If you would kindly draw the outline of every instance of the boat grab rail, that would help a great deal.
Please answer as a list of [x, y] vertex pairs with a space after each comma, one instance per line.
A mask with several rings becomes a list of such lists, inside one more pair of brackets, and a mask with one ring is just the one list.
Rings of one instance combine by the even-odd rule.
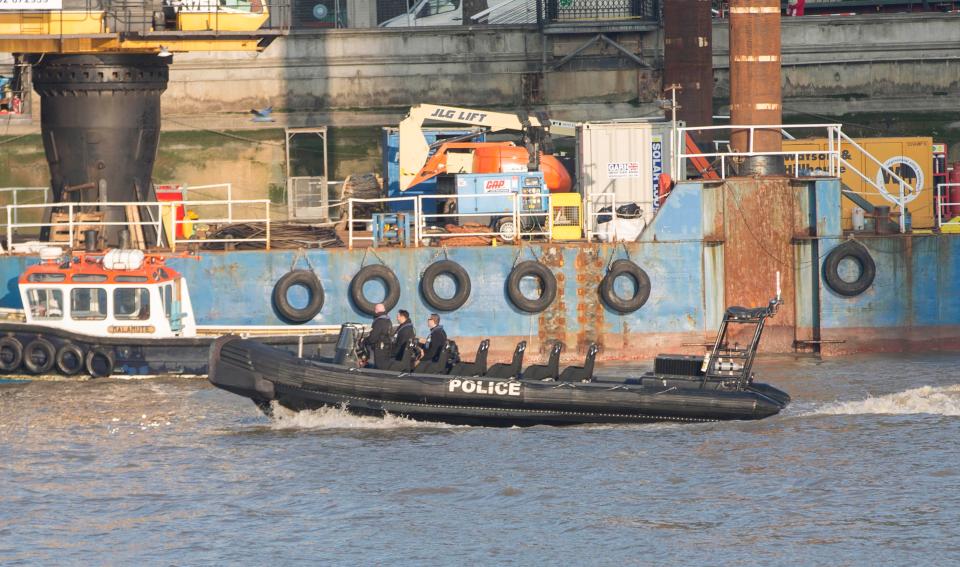
[[[354, 224], [358, 222], [368, 223], [372, 224], [374, 220], [372, 216], [368, 218], [356, 217], [354, 209], [355, 204], [383, 204], [391, 202], [408, 202], [413, 203], [415, 219], [419, 214], [419, 201], [415, 195], [410, 197], [365, 198], [348, 198], [347, 203], [348, 218], [347, 216], [348, 249], [353, 249], [355, 241], [366, 241], [375, 242], [371, 231], [371, 236], [359, 236], [355, 234]], [[415, 246], [419, 246], [419, 223], [414, 225], [415, 236]]]
[[[545, 236], [552, 241], [552, 221], [550, 213], [551, 194], [523, 195], [519, 193], [489, 193], [472, 195], [418, 195], [420, 215], [417, 219], [420, 234], [424, 234], [430, 219], [450, 219], [458, 221], [462, 219], [499, 217], [501, 218], [510, 217], [515, 228], [517, 237]], [[499, 213], [491, 212], [464, 213], [459, 211], [459, 205], [456, 212], [438, 213], [424, 213], [424, 201], [453, 201], [459, 204], [460, 200], [481, 199], [495, 199], [510, 199], [510, 210]], [[472, 237], [492, 237], [497, 234], [492, 230], [478, 232], [453, 232], [429, 233], [429, 238]], [[546, 217], [546, 230], [523, 230], [523, 218]], [[545, 210], [524, 212], [522, 206], [522, 200], [531, 199], [544, 199], [546, 203]]]
[[952, 207], [960, 210], [960, 202], [943, 201], [944, 190], [953, 187], [960, 187], [960, 182], [937, 183], [937, 189], [936, 193], [937, 201], [937, 227], [948, 226], [956, 226], [960, 225], [960, 214], [950, 214], [950, 218], [944, 221], [944, 208], [948, 207]]
[[[44, 229], [67, 228], [68, 240], [71, 244], [78, 238], [77, 229], [101, 229], [107, 227], [149, 227], [153, 229], [152, 244], [157, 248], [168, 247], [173, 252], [179, 244], [206, 242], [264, 242], [268, 250], [271, 230], [270, 200], [266, 199], [232, 200], [194, 200], [151, 202], [121, 201], [88, 203], [84, 202], [39, 203], [6, 205], [5, 230], [7, 244], [6, 251], [11, 251], [17, 232], [24, 229]], [[180, 228], [190, 225], [220, 223], [234, 224], [238, 222], [265, 223], [265, 233], [264, 237], [201, 239], [194, 234], [190, 239], [177, 236]], [[80, 215], [90, 214], [89, 209], [96, 208], [99, 213], [118, 208], [126, 215], [129, 206], [145, 212], [146, 219], [136, 220], [100, 220], [85, 218]], [[189, 207], [208, 206], [226, 207], [226, 216], [216, 216], [176, 219], [178, 207], [196, 212]], [[28, 211], [51, 211], [51, 221], [46, 222], [19, 221], [19, 213]], [[236, 208], [263, 207], [263, 216], [237, 215]], [[52, 217], [54, 210], [66, 211], [66, 220], [55, 222]], [[49, 244], [60, 245], [64, 243], [54, 240], [47, 240]], [[167, 234], [166, 227], [172, 237]]]
[[[815, 153], [826, 155], [827, 169], [823, 174], [830, 177], [840, 177], [842, 171], [849, 170], [859, 177], [866, 185], [873, 188], [873, 193], [888, 201], [900, 209], [900, 232], [906, 232], [905, 213], [906, 205], [918, 196], [918, 190], [887, 165], [879, 160], [842, 131], [842, 123], [816, 123], [809, 124], [731, 125], [684, 127], [677, 128], [677, 133], [673, 138], [674, 159], [673, 170], [678, 179], [685, 179], [688, 160], [710, 158], [714, 163], [719, 160], [721, 180], [727, 177], [727, 160], [759, 156], [781, 156], [793, 159], [792, 171], [795, 177], [801, 177], [800, 155], [810, 154], [812, 150], [772, 151], [755, 151], [755, 140], [757, 131], [773, 131], [790, 136], [787, 130], [826, 130], [827, 150], [815, 150]], [[697, 131], [728, 131], [732, 133], [748, 131], [748, 149], [744, 151], [686, 152], [686, 140], [689, 134]], [[864, 173], [853, 163], [844, 157], [844, 145], [853, 147], [881, 171], [885, 179], [892, 179], [898, 183], [899, 195], [891, 195], [886, 189]]]

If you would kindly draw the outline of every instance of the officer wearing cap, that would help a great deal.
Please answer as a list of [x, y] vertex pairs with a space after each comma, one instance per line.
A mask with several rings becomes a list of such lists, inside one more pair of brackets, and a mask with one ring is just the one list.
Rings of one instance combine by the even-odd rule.
[[422, 360], [436, 362], [439, 358], [439, 356], [446, 344], [447, 340], [447, 336], [441, 324], [439, 315], [435, 313], [431, 313], [427, 320], [427, 325], [429, 329], [429, 334], [423, 346], [424, 352]]

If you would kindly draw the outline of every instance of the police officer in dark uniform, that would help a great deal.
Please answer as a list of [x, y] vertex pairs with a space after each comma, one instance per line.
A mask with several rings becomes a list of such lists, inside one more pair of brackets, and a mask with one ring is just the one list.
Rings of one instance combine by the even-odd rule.
[[438, 314], [432, 312], [426, 321], [429, 329], [429, 334], [423, 346], [424, 352], [422, 360], [436, 362], [439, 358], [439, 356], [446, 344], [447, 340], [447, 336], [440, 323], [440, 318]]
[[392, 326], [384, 305], [381, 303], [375, 304], [375, 316], [370, 333], [365, 340], [365, 345], [373, 363], [372, 366], [377, 368], [381, 367], [385, 368], [391, 354]]
[[393, 358], [396, 360], [402, 360], [406, 348], [410, 341], [415, 339], [416, 335], [414, 327], [410, 320], [409, 311], [401, 309], [398, 313], [397, 321], [398, 325], [394, 337], [394, 345]]

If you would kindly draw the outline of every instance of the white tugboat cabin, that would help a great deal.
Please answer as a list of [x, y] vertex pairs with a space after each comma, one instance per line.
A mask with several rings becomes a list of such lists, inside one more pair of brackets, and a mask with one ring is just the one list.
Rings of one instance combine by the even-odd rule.
[[180, 273], [165, 265], [165, 257], [136, 250], [111, 249], [104, 253], [74, 252], [65, 257], [59, 248], [46, 248], [41, 253], [41, 263], [27, 268], [18, 281], [27, 324], [54, 327], [79, 334], [98, 337], [149, 336], [154, 338], [175, 337], [196, 337], [197, 333], [187, 283]]

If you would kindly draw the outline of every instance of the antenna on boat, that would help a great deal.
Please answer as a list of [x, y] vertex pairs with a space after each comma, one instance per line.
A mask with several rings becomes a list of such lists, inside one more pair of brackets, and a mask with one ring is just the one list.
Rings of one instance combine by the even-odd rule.
[[776, 271], [776, 298], [779, 303], [781, 300], [781, 275], [780, 271]]

